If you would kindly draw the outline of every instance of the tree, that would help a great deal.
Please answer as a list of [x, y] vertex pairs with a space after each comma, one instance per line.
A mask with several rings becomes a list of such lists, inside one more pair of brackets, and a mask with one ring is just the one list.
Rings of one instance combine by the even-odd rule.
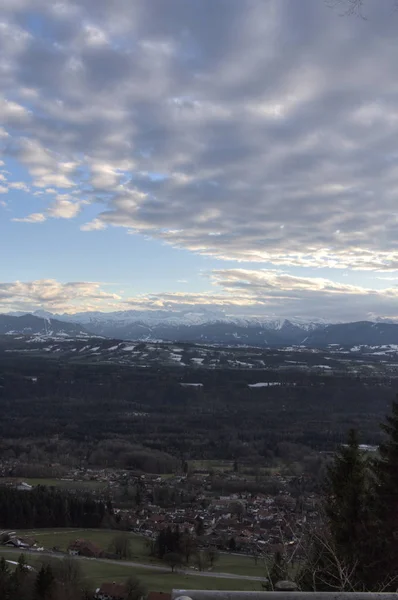
[[127, 600], [139, 600], [146, 596], [146, 588], [138, 578], [134, 576], [131, 576], [126, 580], [125, 585], [127, 593]]
[[300, 575], [301, 588], [322, 591], [395, 591], [397, 587], [396, 565], [398, 560], [398, 517], [396, 508], [398, 501], [398, 402], [392, 406], [392, 413], [381, 427], [388, 438], [380, 445], [378, 456], [371, 461], [366, 461], [360, 449], [355, 432], [350, 430], [348, 444], [340, 449], [332, 465], [328, 470], [325, 505], [325, 513], [326, 521], [323, 528], [312, 536], [311, 551], [305, 567]]
[[12, 575], [10, 581], [10, 590], [9, 594], [11, 599], [18, 598], [18, 600], [30, 600], [32, 590], [34, 587], [34, 582], [31, 581], [31, 576], [24, 556], [22, 553], [18, 559], [18, 563], [13, 574]]
[[[374, 459], [372, 469], [375, 479], [375, 496], [374, 500], [375, 518], [375, 525], [372, 539], [376, 565], [374, 569], [378, 581], [386, 581], [391, 574], [395, 573], [398, 556], [398, 514], [397, 510], [398, 500], [398, 400], [392, 404], [392, 414], [386, 418], [386, 422], [380, 426], [387, 437], [385, 442], [381, 443], [379, 447], [379, 456]], [[392, 585], [395, 591], [397, 582]]]
[[217, 549], [213, 546], [209, 546], [205, 551], [205, 555], [207, 563], [209, 564], [212, 569], [214, 565], [218, 560], [219, 558], [219, 553]]
[[197, 520], [196, 528], [195, 528], [197, 537], [201, 537], [204, 534], [205, 530], [203, 519], [199, 517]]
[[277, 551], [274, 556], [274, 560], [271, 568], [269, 574], [269, 579], [271, 583], [272, 589], [274, 589], [275, 584], [279, 581], [285, 580], [287, 577], [287, 569], [284, 557], [280, 551]]
[[340, 448], [335, 457], [333, 464], [328, 468], [326, 482], [325, 512], [334, 546], [341, 560], [348, 566], [357, 564], [358, 570], [357, 576], [359, 582], [363, 580], [364, 572], [369, 543], [368, 536], [369, 526], [369, 500], [370, 502], [367, 468], [363, 453], [360, 449], [356, 431], [351, 429], [348, 436], [348, 443]]
[[156, 540], [150, 538], [146, 538], [144, 542], [145, 545], [148, 551], [149, 555], [153, 557], [157, 555], [157, 545]]
[[9, 596], [10, 588], [10, 581], [11, 573], [8, 565], [4, 557], [1, 557], [0, 562], [0, 598], [5, 598], [3, 599], [8, 600]]
[[155, 544], [155, 554], [157, 557], [162, 559], [165, 554], [171, 552], [175, 552], [180, 553], [181, 534], [178, 527], [173, 531], [170, 526], [165, 529], [160, 531], [156, 539]]
[[174, 569], [182, 563], [182, 558], [180, 554], [176, 552], [168, 552], [163, 556], [163, 560], [169, 565], [172, 571], [174, 573]]
[[21, 554], [18, 559], [16, 570], [17, 573], [20, 574], [24, 574], [28, 572], [28, 567], [24, 554]]
[[70, 557], [66, 557], [61, 560], [55, 559], [48, 563], [51, 565], [52, 571], [57, 582], [59, 582], [63, 592], [63, 596], [62, 600], [74, 600], [80, 597], [84, 591], [86, 583], [83, 574], [80, 561], [74, 559]]
[[[341, 10], [343, 15], [353, 15], [361, 17], [366, 18], [366, 11], [367, 0], [325, 0], [328, 7], [337, 8]], [[398, 0], [391, 0], [391, 7], [398, 8]]]
[[197, 567], [199, 571], [203, 571], [205, 567], [206, 563], [206, 558], [204, 552], [200, 550], [198, 550], [195, 554], [195, 564]]
[[120, 533], [114, 537], [111, 541], [109, 546], [109, 550], [117, 555], [121, 559], [128, 559], [131, 555], [131, 540], [128, 534]]
[[54, 590], [55, 582], [55, 578], [52, 571], [50, 564], [42, 565], [40, 569], [37, 574], [35, 584], [35, 595], [37, 599], [42, 600], [47, 600], [51, 598]]
[[241, 521], [245, 510], [243, 503], [239, 501], [234, 501], [230, 503], [229, 508], [231, 514], [235, 515], [238, 517], [239, 521]]
[[231, 537], [228, 543], [228, 547], [230, 552], [235, 552], [236, 550], [236, 543], [235, 538]]
[[254, 561], [255, 565], [259, 564], [258, 563], [259, 557], [260, 557], [260, 553], [257, 547], [252, 547], [251, 551], [251, 555]]
[[335, 455], [333, 463], [328, 467], [324, 489], [324, 522], [320, 524], [317, 531], [312, 531], [306, 543], [308, 550], [307, 559], [299, 577], [301, 588], [316, 591], [363, 591], [368, 586], [371, 549], [372, 543], [370, 534], [371, 528], [371, 494], [369, 470], [363, 453], [360, 449], [356, 431], [351, 429], [348, 435], [347, 444], [343, 445]]
[[329, 530], [326, 524], [322, 524], [316, 530], [309, 532], [304, 541], [302, 548], [304, 556], [302, 567], [296, 577], [296, 581], [302, 591], [321, 592], [330, 592], [355, 591], [355, 587], [353, 587], [352, 571], [339, 557]]
[[138, 485], [137, 485], [135, 493], [135, 503], [137, 507], [141, 506], [142, 502], [142, 491], [140, 486]]
[[195, 551], [197, 547], [197, 543], [195, 538], [186, 530], [181, 537], [180, 544], [180, 548], [183, 555], [187, 564], [188, 564], [191, 556]]

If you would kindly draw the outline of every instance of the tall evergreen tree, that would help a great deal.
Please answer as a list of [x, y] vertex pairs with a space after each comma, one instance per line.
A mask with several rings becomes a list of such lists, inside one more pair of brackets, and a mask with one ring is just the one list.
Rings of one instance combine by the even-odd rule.
[[398, 586], [398, 579], [396, 572], [398, 561], [398, 401], [393, 403], [391, 415], [386, 417], [386, 422], [380, 426], [386, 435], [385, 441], [380, 444], [378, 455], [373, 462], [373, 471], [375, 479], [375, 501], [374, 510], [375, 522], [373, 539], [374, 545], [374, 568], [375, 578], [383, 589], [395, 591]]
[[369, 473], [367, 463], [361, 450], [355, 430], [350, 430], [346, 444], [340, 448], [328, 469], [325, 485], [324, 507], [325, 519], [324, 530], [314, 533], [310, 538], [310, 548], [308, 562], [299, 575], [300, 584], [303, 588], [321, 591], [361, 591], [368, 589], [371, 538], [370, 537], [370, 505], [371, 495], [369, 485]]
[[361, 555], [366, 549], [366, 536], [369, 513], [369, 492], [367, 468], [363, 453], [360, 449], [356, 430], [350, 429], [347, 444], [341, 447], [336, 455], [333, 463], [328, 469], [326, 483], [325, 512], [328, 522], [332, 539], [341, 559], [350, 564], [363, 559]]
[[4, 557], [1, 557], [0, 562], [0, 598], [6, 600], [10, 599], [10, 583], [11, 575], [9, 567]]
[[37, 574], [35, 584], [35, 595], [38, 600], [51, 600], [53, 591], [54, 591], [55, 579], [50, 564], [41, 567]]

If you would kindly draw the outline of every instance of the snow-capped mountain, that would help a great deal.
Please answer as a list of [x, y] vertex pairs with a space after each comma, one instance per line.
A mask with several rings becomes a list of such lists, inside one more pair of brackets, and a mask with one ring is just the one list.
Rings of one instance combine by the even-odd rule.
[[31, 314], [11, 315], [0, 314], [0, 334], [5, 335], [13, 335], [17, 334], [28, 335], [41, 335], [49, 337], [76, 337], [89, 335], [87, 331], [78, 323], [70, 323], [47, 317], [39, 317]]
[[[68, 315], [53, 315], [47, 312], [38, 311], [33, 315], [16, 316], [0, 315], [0, 333], [18, 332], [25, 333], [29, 332], [29, 326], [42, 332], [51, 331], [62, 331], [68, 335], [78, 334], [105, 337], [122, 340], [186, 342], [232, 346], [284, 347], [301, 345], [306, 347], [323, 348], [333, 345], [344, 346], [376, 346], [392, 344], [398, 345], [398, 324], [384, 321], [378, 322], [363, 321], [352, 323], [341, 323], [329, 324], [319, 320], [248, 318], [229, 316], [219, 312], [207, 311], [194, 312], [152, 311], [136, 311], [132, 310], [112, 313], [91, 312]], [[12, 324], [6, 320], [14, 319]]]
[[88, 312], [72, 314], [53, 314], [43, 311], [36, 311], [33, 315], [42, 318], [54, 318], [67, 322], [79, 323], [92, 334], [124, 340], [157, 340], [193, 342], [232, 345], [243, 344], [248, 345], [271, 346], [300, 344], [310, 333], [327, 325], [321, 321], [306, 321], [302, 319], [284, 319], [230, 316], [222, 312], [203, 309], [199, 311], [174, 311], [160, 310], [144, 311], [132, 310], [107, 313], [97, 312]]
[[[272, 330], [280, 330], [290, 324], [299, 327], [305, 331], [311, 331], [328, 323], [320, 319], [316, 320], [308, 320], [300, 318], [244, 317], [228, 315], [221, 311], [215, 311], [202, 309], [201, 311], [183, 311], [149, 310], [145, 311], [133, 310], [109, 312], [91, 311], [71, 314], [67, 313], [55, 314], [42, 310], [35, 311], [31, 314], [38, 317], [56, 319], [68, 322], [75, 322], [83, 324], [104, 324], [108, 325], [112, 323], [126, 325], [136, 323], [149, 326], [162, 325], [186, 326], [216, 323], [227, 323], [247, 327], [257, 326]], [[14, 316], [21, 316], [27, 313], [20, 312], [8, 313]]]

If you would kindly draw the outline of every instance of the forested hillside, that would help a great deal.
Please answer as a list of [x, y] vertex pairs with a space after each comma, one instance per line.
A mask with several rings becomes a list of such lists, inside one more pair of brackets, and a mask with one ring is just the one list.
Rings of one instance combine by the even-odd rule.
[[396, 392], [395, 380], [380, 380], [376, 378], [335, 377], [297, 373], [284, 374], [268, 371], [259, 380], [269, 382], [267, 386], [249, 387], [259, 381], [258, 374], [248, 371], [201, 371], [198, 382], [198, 371], [173, 369], [134, 369], [111, 365], [76, 365], [42, 360], [8, 359], [0, 369], [0, 403], [2, 414], [0, 422], [0, 449], [4, 456], [44, 462], [50, 459], [72, 463], [84, 461], [94, 466], [111, 466], [126, 467], [161, 473], [171, 472], [185, 459], [238, 459], [249, 464], [260, 464], [278, 457], [301, 456], [303, 446], [318, 451], [332, 451], [341, 443], [350, 427], [358, 428], [363, 443], [372, 444], [380, 442], [381, 436], [378, 424], [389, 408]]

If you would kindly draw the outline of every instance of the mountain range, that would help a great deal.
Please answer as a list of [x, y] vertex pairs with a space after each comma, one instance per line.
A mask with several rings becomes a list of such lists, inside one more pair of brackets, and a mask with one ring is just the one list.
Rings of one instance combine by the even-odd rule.
[[348, 346], [379, 346], [387, 344], [398, 344], [398, 324], [386, 321], [375, 322], [365, 321], [329, 324], [322, 321], [306, 321], [298, 319], [268, 319], [229, 317], [209, 311], [194, 312], [150, 311], [136, 311], [130, 310], [111, 313], [92, 312], [57, 315], [47, 312], [0, 314], [0, 334], [42, 334], [50, 336], [80, 337], [99, 336], [123, 340], [190, 342], [197, 343], [236, 346], [282, 347], [302, 345], [307, 347], [324, 348], [331, 345]]
[[25, 314], [18, 316], [0, 314], [0, 334], [5, 335], [25, 335], [42, 334], [51, 337], [57, 336], [62, 337], [77, 337], [91, 335], [80, 324], [73, 322], [66, 322], [55, 319], [43, 318], [30, 314]]

